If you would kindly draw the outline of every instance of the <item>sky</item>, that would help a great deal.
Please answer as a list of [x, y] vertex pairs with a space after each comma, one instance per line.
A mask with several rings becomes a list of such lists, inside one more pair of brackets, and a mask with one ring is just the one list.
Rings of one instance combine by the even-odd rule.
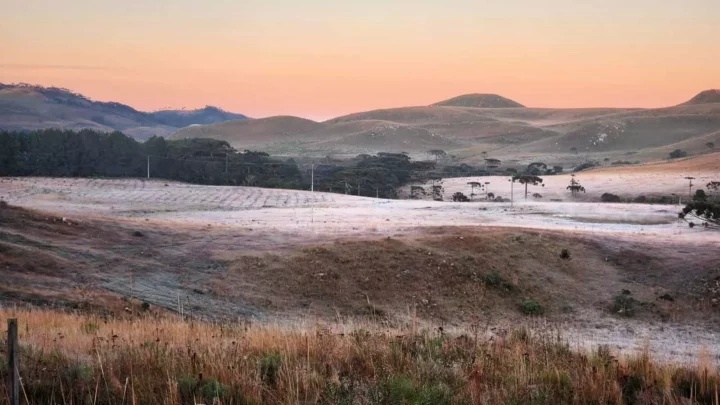
[[393, 107], [425, 105], [465, 93], [496, 93], [531, 107], [658, 107], [679, 104], [705, 89], [720, 88], [720, 0], [400, 0], [123, 0], [0, 0], [0, 83], [27, 83], [68, 88], [96, 100], [122, 102], [142, 110], [214, 106], [255, 117], [294, 115], [320, 120], [354, 112]]

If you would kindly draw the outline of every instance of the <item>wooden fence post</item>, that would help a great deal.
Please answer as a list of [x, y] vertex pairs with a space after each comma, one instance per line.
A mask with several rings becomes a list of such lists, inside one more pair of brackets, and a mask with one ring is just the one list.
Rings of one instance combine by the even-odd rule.
[[10, 405], [20, 405], [20, 394], [19, 390], [20, 386], [18, 364], [18, 348], [17, 339], [18, 335], [17, 324], [17, 319], [8, 319], [8, 390], [10, 402]]

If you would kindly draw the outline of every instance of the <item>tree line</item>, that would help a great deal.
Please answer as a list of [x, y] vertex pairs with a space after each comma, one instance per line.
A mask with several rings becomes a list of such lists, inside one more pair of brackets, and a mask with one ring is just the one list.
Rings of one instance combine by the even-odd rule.
[[167, 140], [161, 137], [152, 137], [143, 144], [119, 132], [106, 133], [89, 130], [74, 131], [55, 129], [48, 129], [24, 133], [0, 132], [0, 176], [100, 177], [146, 177], [149, 169], [151, 177], [209, 185], [242, 185], [268, 187], [303, 188], [309, 185], [294, 161], [273, 159], [263, 152], [237, 151], [224, 141], [208, 139]]

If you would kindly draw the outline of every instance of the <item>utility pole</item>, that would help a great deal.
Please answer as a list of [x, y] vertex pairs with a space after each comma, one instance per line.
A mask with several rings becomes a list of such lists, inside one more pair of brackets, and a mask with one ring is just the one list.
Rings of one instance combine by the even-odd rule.
[[510, 181], [511, 183], [511, 208], [513, 207], [514, 201], [514, 184], [515, 180], [514, 177], [511, 177]]
[[311, 192], [314, 192], [314, 164], [315, 163], [311, 164]]
[[692, 180], [696, 179], [693, 177], [687, 176], [689, 177], [685, 177], [685, 179], [689, 180], [689, 199], [691, 202], [692, 198], [692, 189], [693, 185]]
[[147, 158], [147, 178], [150, 179], [150, 155], [148, 155]]

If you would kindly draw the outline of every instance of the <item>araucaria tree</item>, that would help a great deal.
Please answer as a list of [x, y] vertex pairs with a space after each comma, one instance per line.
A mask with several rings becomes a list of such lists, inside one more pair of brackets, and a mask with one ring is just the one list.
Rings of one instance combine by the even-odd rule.
[[430, 155], [434, 156], [436, 161], [440, 158], [442, 158], [446, 156], [447, 155], [445, 151], [441, 150], [437, 149], [439, 150], [429, 150], [427, 153]]
[[543, 183], [543, 179], [537, 176], [524, 174], [520, 175], [513, 176], [512, 181], [516, 181], [522, 184], [524, 184], [525, 188], [525, 199], [527, 199], [528, 191], [528, 185], [534, 185], [536, 186]]
[[476, 195], [474, 191], [475, 188], [478, 188], [482, 190], [484, 186], [484, 184], [479, 182], [468, 182], [467, 184], [471, 186], [471, 188], [470, 199], [472, 200], [475, 195]]
[[694, 227], [695, 224], [692, 220], [693, 218], [702, 221], [704, 226], [710, 229], [716, 230], [720, 230], [720, 203], [715, 202], [695, 201], [686, 205], [678, 215], [679, 218], [684, 220], [689, 223], [690, 227]]
[[586, 191], [584, 187], [575, 179], [575, 175], [574, 173], [571, 177], [570, 185], [566, 187], [567, 189], [571, 191], [573, 197], [577, 194], [575, 193], [581, 192], [585, 193]]

